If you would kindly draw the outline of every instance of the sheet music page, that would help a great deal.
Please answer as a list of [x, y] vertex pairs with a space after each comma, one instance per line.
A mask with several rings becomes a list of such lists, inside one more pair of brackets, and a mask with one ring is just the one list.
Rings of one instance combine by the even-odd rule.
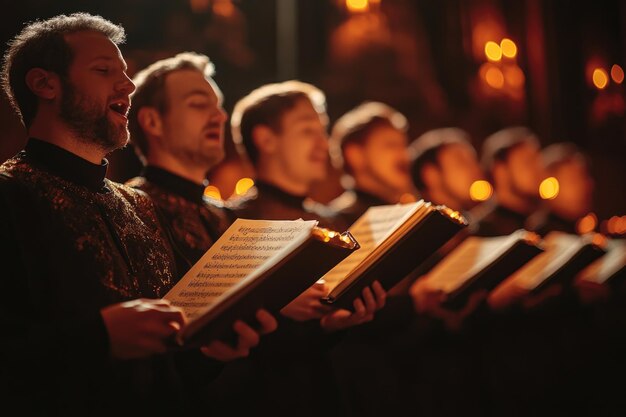
[[183, 310], [190, 321], [210, 310], [216, 301], [250, 282], [275, 264], [307, 239], [318, 221], [273, 221], [237, 219], [233, 224], [203, 256], [164, 297]]
[[584, 241], [578, 236], [557, 232], [550, 232], [544, 240], [545, 244], [545, 252], [541, 253], [531, 260], [525, 265], [513, 274], [510, 278], [516, 285], [525, 289], [530, 290], [534, 289], [570, 259], [584, 245]]
[[384, 241], [421, 207], [425, 204], [422, 200], [414, 203], [371, 207], [348, 229], [360, 245], [360, 249], [353, 253], [322, 277], [329, 287], [331, 291], [335, 287], [377, 247]]
[[595, 261], [581, 272], [580, 277], [581, 279], [601, 284], [605, 282], [614, 274], [626, 264], [626, 243], [622, 241], [614, 240], [608, 244], [608, 252], [600, 258]]
[[432, 270], [425, 279], [435, 288], [440, 289], [447, 293], [450, 293], [461, 287], [462, 284], [492, 263], [502, 255], [520, 239], [521, 234], [515, 233], [507, 236], [485, 238], [477, 237], [469, 237], [464, 241], [438, 264]]

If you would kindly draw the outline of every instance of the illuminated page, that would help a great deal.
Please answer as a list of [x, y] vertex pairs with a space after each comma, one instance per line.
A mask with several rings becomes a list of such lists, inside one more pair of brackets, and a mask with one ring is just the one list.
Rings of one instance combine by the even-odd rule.
[[317, 221], [273, 221], [237, 219], [221, 237], [167, 294], [164, 298], [183, 310], [190, 322], [210, 311], [217, 303], [251, 282], [278, 262], [304, 242], [311, 234], [313, 228], [317, 225]]
[[451, 293], [458, 289], [468, 280], [492, 264], [522, 238], [523, 234], [516, 232], [507, 236], [486, 238], [476, 237], [469, 237], [458, 246], [453, 252], [448, 255], [438, 264], [433, 269], [426, 278], [433, 288], [440, 289], [446, 293]]
[[614, 276], [615, 274], [626, 266], [626, 243], [622, 241], [614, 240], [608, 244], [609, 251], [605, 255], [595, 261], [581, 272], [580, 278], [584, 280], [602, 284]]
[[573, 235], [557, 232], [552, 232], [546, 236], [544, 240], [545, 244], [545, 251], [534, 258], [512, 275], [510, 279], [516, 286], [529, 290], [533, 290], [569, 261], [587, 242], [578, 235]]
[[332, 269], [322, 278], [327, 284], [331, 291], [335, 287], [366, 259], [373, 251], [393, 234], [397, 230], [417, 211], [425, 204], [422, 200], [414, 203], [371, 207], [351, 226], [349, 230], [361, 247]]

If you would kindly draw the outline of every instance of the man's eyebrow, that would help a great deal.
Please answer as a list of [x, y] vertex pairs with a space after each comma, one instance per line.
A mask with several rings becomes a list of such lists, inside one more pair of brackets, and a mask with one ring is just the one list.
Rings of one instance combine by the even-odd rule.
[[317, 120], [319, 119], [319, 115], [305, 114], [306, 115], [301, 115], [295, 118], [294, 121], [312, 121]]
[[215, 91], [215, 94], [213, 94], [209, 91], [199, 88], [195, 88], [191, 90], [183, 93], [180, 97], [184, 100], [188, 99], [188, 98], [196, 95], [201, 96], [208, 99], [212, 102], [216, 102], [218, 106], [221, 106], [223, 102], [223, 96], [221, 92]]
[[[95, 57], [91, 60], [93, 62], [98, 61], [102, 61], [102, 60], [110, 62], [115, 61], [116, 59], [112, 57], [104, 55], [99, 56]], [[124, 71], [127, 71], [128, 68], [126, 62], [123, 62], [122, 60], [123, 65], [122, 66]]]
[[199, 89], [192, 89], [184, 94], [184, 97], [188, 97], [189, 96], [198, 94], [208, 96], [209, 94], [205, 90]]

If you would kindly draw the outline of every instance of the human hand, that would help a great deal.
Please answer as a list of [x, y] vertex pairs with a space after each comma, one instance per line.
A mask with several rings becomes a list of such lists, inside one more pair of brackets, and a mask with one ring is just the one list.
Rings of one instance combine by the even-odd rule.
[[354, 300], [353, 304], [355, 312], [353, 312], [343, 309], [336, 310], [329, 313], [322, 317], [320, 321], [321, 327], [327, 331], [335, 331], [365, 323], [371, 321], [374, 317], [375, 312], [384, 307], [386, 299], [386, 293], [381, 284], [376, 280], [371, 287], [366, 287], [362, 292], [362, 297]]
[[256, 314], [256, 318], [261, 325], [261, 329], [257, 331], [241, 320], [236, 321], [232, 326], [238, 337], [235, 348], [221, 341], [217, 340], [212, 341], [209, 345], [201, 347], [201, 351], [204, 355], [224, 362], [248, 356], [251, 348], [259, 344], [261, 335], [267, 334], [276, 330], [277, 326], [277, 321], [270, 313], [263, 309], [259, 309]]
[[415, 311], [421, 314], [425, 314], [441, 320], [448, 329], [454, 331], [458, 331], [461, 327], [466, 318], [474, 312], [487, 296], [487, 292], [483, 290], [472, 293], [469, 297], [464, 307], [459, 310], [452, 310], [442, 306], [448, 296], [440, 289], [433, 288], [427, 280], [423, 279], [418, 279], [411, 287], [409, 292], [413, 300]]
[[579, 278], [574, 283], [574, 288], [576, 289], [578, 296], [583, 304], [592, 304], [607, 301], [610, 297], [611, 289], [607, 285]]
[[550, 285], [545, 289], [536, 294], [531, 293], [528, 289], [518, 286], [513, 279], [507, 279], [492, 291], [488, 297], [488, 304], [493, 311], [501, 311], [516, 305], [520, 305], [526, 309], [530, 309], [544, 303], [550, 299], [560, 295], [564, 287], [559, 284]]
[[171, 305], [166, 299], [146, 299], [142, 298], [105, 307], [100, 311], [109, 335], [111, 356], [118, 359], [129, 359], [145, 357], [159, 353], [164, 353], [167, 349], [166, 340], [180, 330], [185, 322], [184, 314], [180, 309]]
[[323, 305], [320, 300], [323, 297], [328, 294], [328, 287], [324, 281], [319, 281], [306, 290], [280, 311], [282, 315], [296, 321], [305, 321], [313, 319], [319, 319], [332, 311], [331, 307]]

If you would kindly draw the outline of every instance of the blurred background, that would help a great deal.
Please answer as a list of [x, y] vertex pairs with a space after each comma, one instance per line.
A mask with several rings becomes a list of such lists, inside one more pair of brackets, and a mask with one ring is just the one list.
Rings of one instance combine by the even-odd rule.
[[[130, 75], [154, 61], [188, 49], [207, 54], [217, 66], [216, 80], [225, 95], [225, 109], [230, 112], [238, 99], [261, 84], [295, 78], [317, 85], [326, 93], [331, 124], [346, 111], [366, 100], [380, 100], [398, 109], [409, 118], [411, 139], [432, 128], [458, 126], [469, 132], [478, 151], [486, 136], [510, 125], [526, 125], [537, 132], [543, 145], [571, 140], [590, 156], [595, 184], [594, 211], [603, 230], [610, 226], [618, 234], [626, 233], [626, 216], [615, 217], [626, 214], [626, 134], [624, 69], [626, 65], [626, 2], [615, 0], [592, 1], [416, 0], [132, 0], [117, 2], [76, 0], [3, 0], [0, 22], [0, 38], [4, 54], [6, 44], [28, 21], [79, 11], [97, 14], [126, 27], [128, 42], [121, 48], [129, 66]], [[209, 175], [213, 191], [225, 199], [246, 189], [254, 175], [249, 164], [239, 158], [227, 132], [225, 161]], [[2, 161], [21, 150], [27, 135], [3, 96], [0, 101], [0, 157]], [[140, 173], [141, 166], [130, 148], [113, 153], [108, 177], [121, 182]], [[325, 203], [341, 193], [340, 174], [333, 171], [328, 180], [315, 188], [313, 198]]]

